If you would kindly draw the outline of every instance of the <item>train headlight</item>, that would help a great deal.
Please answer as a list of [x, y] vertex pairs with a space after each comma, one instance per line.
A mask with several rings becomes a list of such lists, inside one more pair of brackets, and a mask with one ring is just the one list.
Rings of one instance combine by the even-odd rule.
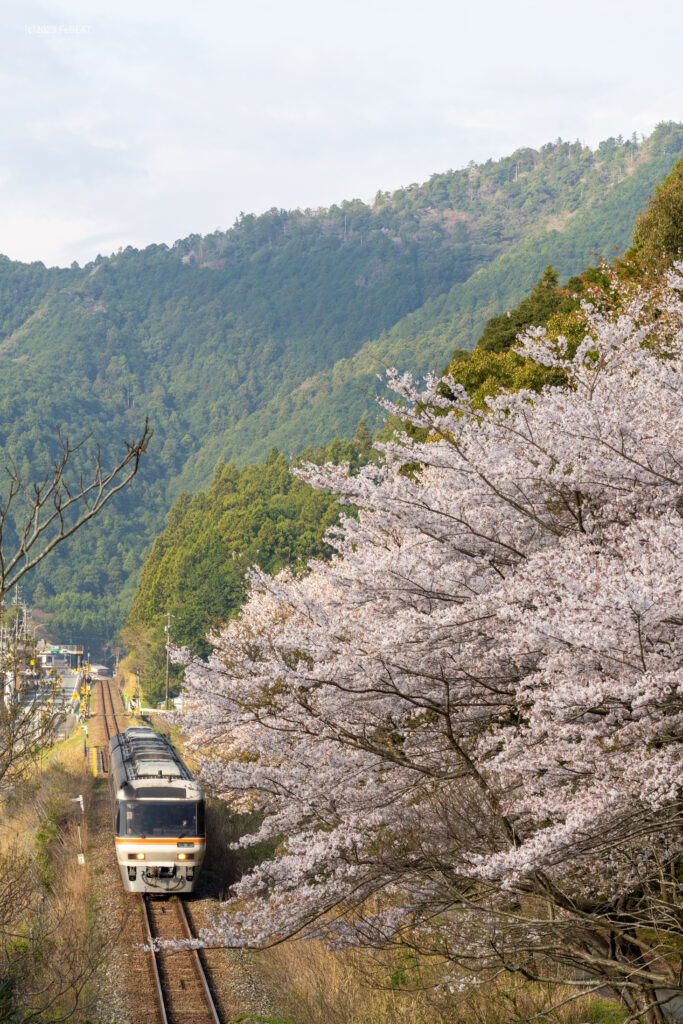
[[185, 853], [181, 852], [177, 854], [177, 859], [180, 861], [191, 861], [195, 858], [193, 853]]
[[140, 852], [138, 853], [130, 853], [128, 856], [129, 860], [145, 860], [145, 854]]

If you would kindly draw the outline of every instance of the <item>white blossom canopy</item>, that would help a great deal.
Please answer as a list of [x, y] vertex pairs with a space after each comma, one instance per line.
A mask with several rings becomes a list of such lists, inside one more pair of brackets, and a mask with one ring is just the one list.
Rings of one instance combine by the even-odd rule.
[[[674, 931], [670, 866], [680, 848], [683, 613], [683, 280], [678, 266], [655, 295], [635, 290], [613, 315], [585, 305], [586, 336], [576, 350], [536, 329], [519, 338], [520, 354], [566, 372], [567, 386], [498, 394], [483, 415], [452, 380], [430, 379], [421, 393], [408, 376], [389, 375], [392, 388], [411, 405], [410, 420], [429, 434], [423, 442], [404, 435], [380, 447], [383, 459], [352, 476], [345, 468], [307, 466], [300, 474], [315, 486], [339, 494], [357, 509], [330, 536], [337, 556], [301, 577], [254, 574], [251, 597], [240, 616], [211, 638], [215, 649], [208, 663], [190, 659], [185, 673], [193, 704], [182, 720], [208, 786], [240, 807], [261, 809], [262, 825], [245, 843], [277, 840], [277, 852], [240, 880], [211, 940], [260, 943], [298, 932], [372, 943], [407, 942], [474, 973], [506, 966], [541, 977], [551, 962], [609, 982], [619, 990], [675, 984], [675, 956], [659, 956]], [[647, 941], [635, 926], [649, 927]]]

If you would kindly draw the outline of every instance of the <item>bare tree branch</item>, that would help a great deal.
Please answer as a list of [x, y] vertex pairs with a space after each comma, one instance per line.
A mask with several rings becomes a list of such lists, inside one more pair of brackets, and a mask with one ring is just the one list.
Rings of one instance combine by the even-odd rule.
[[[75, 489], [68, 481], [67, 472], [73, 465], [74, 458], [89, 439], [90, 435], [73, 445], [56, 428], [61, 452], [52, 469], [39, 484], [23, 480], [11, 455], [5, 468], [10, 484], [4, 503], [0, 503], [0, 600], [60, 543], [72, 535], [99, 512], [109, 501], [131, 481], [138, 471], [141, 457], [147, 449], [152, 433], [147, 418], [141, 436], [132, 443], [126, 443], [126, 453], [114, 467], [108, 470], [103, 467], [101, 451], [98, 444], [91, 474], [86, 477], [81, 471]], [[19, 539], [14, 550], [7, 553], [2, 543], [13, 512]], [[22, 498], [27, 507], [23, 515], [17, 515], [17, 506]]]

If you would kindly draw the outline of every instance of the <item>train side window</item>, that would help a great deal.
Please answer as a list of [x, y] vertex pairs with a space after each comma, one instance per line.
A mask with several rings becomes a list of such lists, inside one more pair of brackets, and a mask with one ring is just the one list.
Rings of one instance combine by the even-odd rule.
[[117, 801], [116, 804], [115, 820], [115, 824], [114, 831], [117, 836], [121, 834], [121, 803]]
[[205, 834], [205, 802], [202, 800], [197, 803], [197, 835], [202, 836]]

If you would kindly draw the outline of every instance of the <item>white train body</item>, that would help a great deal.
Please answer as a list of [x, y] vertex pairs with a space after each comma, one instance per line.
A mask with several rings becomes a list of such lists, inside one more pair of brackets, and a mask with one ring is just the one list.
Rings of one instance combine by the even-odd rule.
[[202, 791], [168, 740], [150, 728], [135, 726], [115, 735], [109, 743], [110, 780], [116, 853], [124, 887], [127, 891], [184, 894], [192, 892], [197, 882], [205, 852], [204, 803]]

